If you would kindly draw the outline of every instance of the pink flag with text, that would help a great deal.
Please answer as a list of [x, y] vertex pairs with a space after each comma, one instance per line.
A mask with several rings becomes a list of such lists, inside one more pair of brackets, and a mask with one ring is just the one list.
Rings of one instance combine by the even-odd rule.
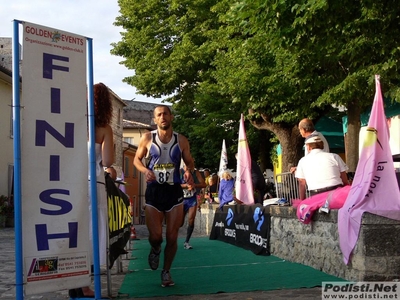
[[235, 192], [236, 190], [236, 198], [245, 204], [250, 205], [254, 204], [254, 199], [252, 182], [251, 169], [251, 158], [246, 135], [243, 117], [243, 115], [241, 115], [238, 144], [237, 164], [236, 181]]
[[345, 264], [349, 263], [351, 254], [356, 245], [358, 239], [363, 212], [367, 212], [393, 219], [400, 220], [400, 193], [395, 173], [392, 154], [389, 143], [389, 132], [384, 110], [380, 84], [379, 75], [375, 75], [376, 91], [366, 133], [364, 138], [359, 160], [352, 185], [348, 196], [343, 206], [339, 211], [338, 220], [339, 236], [340, 246], [343, 256]]

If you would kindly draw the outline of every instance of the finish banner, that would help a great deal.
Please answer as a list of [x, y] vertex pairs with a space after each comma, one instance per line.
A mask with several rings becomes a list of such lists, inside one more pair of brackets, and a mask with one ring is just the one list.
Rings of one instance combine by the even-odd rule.
[[108, 202], [109, 230], [109, 259], [110, 263], [109, 268], [112, 268], [113, 265], [118, 256], [127, 253], [125, 247], [130, 238], [130, 227], [132, 218], [129, 211], [130, 206], [129, 197], [117, 187], [108, 173], [105, 173], [106, 186]]
[[23, 27], [22, 45], [23, 53], [22, 68], [21, 131], [21, 194], [22, 216], [24, 281], [25, 295], [49, 292], [91, 284], [90, 271], [88, 185], [87, 112], [86, 71], [86, 37], [22, 21]]
[[210, 240], [220, 240], [243, 248], [249, 250], [258, 255], [270, 255], [270, 226], [271, 220], [268, 208], [265, 208], [259, 204], [251, 205], [227, 205], [223, 206], [223, 210], [217, 209], [215, 213], [212, 229], [210, 235]]

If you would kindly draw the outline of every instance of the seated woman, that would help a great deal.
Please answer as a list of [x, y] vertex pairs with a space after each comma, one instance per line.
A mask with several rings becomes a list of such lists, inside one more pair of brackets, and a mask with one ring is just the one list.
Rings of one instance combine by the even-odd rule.
[[[295, 175], [299, 182], [300, 199], [293, 200], [293, 206], [297, 206], [297, 216], [301, 222], [308, 224], [315, 210], [322, 207], [322, 211], [328, 212], [330, 208], [334, 209], [338, 209], [342, 207], [348, 195], [350, 188], [346, 172], [348, 168], [338, 154], [323, 152], [323, 142], [319, 136], [311, 136], [305, 140], [305, 146], [310, 153], [299, 160]], [[306, 199], [306, 187], [307, 185], [311, 196]]]
[[220, 205], [219, 206], [220, 210], [226, 204], [235, 200], [234, 193], [235, 181], [232, 177], [230, 173], [226, 171], [222, 174], [219, 189], [219, 193], [218, 193]]

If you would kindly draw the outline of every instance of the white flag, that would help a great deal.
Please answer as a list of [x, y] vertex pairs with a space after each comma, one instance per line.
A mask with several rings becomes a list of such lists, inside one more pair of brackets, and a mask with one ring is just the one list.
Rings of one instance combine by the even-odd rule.
[[227, 170], [228, 159], [227, 154], [225, 142], [225, 140], [223, 140], [222, 148], [221, 153], [219, 169], [218, 174], [220, 177], [222, 176], [223, 172]]

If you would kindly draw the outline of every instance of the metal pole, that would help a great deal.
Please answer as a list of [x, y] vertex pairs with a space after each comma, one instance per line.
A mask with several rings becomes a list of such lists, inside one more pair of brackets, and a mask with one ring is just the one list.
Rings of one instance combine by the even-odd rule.
[[13, 101], [13, 135], [14, 157], [14, 199], [15, 241], [16, 277], [16, 299], [19, 300], [23, 299], [23, 260], [22, 237], [22, 215], [21, 208], [22, 210], [21, 199], [21, 161], [20, 130], [20, 83], [19, 60], [20, 56], [19, 39], [19, 24], [22, 22], [14, 19], [13, 24], [13, 39], [12, 44], [13, 48], [12, 63], [12, 79]]
[[89, 156], [90, 176], [89, 189], [92, 211], [92, 215], [93, 249], [94, 278], [95, 294], [95, 299], [101, 299], [101, 284], [100, 271], [99, 248], [98, 226], [97, 201], [97, 191], [96, 170], [95, 147], [95, 133], [94, 114], [94, 110], [93, 65], [93, 44], [91, 38], [87, 38], [87, 43], [88, 49], [87, 53], [88, 75], [88, 110], [89, 132]]

